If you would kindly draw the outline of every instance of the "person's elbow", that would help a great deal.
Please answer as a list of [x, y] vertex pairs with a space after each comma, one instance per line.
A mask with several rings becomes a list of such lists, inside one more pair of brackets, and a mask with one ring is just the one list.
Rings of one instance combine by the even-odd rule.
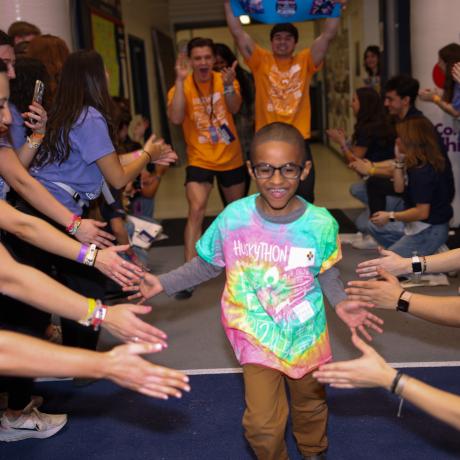
[[168, 117], [171, 123], [175, 125], [180, 125], [183, 123], [185, 116], [185, 114], [181, 113], [179, 113], [176, 111], [170, 108], [169, 110], [168, 108]]

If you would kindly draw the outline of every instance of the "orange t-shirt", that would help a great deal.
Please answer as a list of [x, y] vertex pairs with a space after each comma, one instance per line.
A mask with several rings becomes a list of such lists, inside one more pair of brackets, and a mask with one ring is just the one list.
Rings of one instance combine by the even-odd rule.
[[311, 54], [310, 49], [304, 49], [289, 60], [277, 60], [271, 52], [255, 45], [252, 55], [246, 61], [253, 74], [256, 88], [255, 113], [256, 131], [268, 124], [274, 122], [284, 122], [295, 126], [302, 134], [305, 139], [310, 138], [311, 109], [309, 91], [310, 81], [313, 74], [321, 68], [314, 65]]
[[[191, 73], [184, 82], [184, 90], [186, 102], [185, 117], [182, 126], [187, 147], [188, 164], [194, 166], [217, 171], [226, 171], [243, 166], [243, 158], [241, 148], [232, 114], [228, 111], [224, 94], [224, 87], [221, 74], [213, 71], [213, 79], [209, 82], [203, 83], [195, 82]], [[226, 125], [235, 138], [232, 143], [226, 144], [219, 132], [219, 128]], [[168, 105], [173, 101], [175, 86], [168, 93]], [[235, 91], [239, 94], [239, 83], [235, 80], [234, 85]], [[210, 127], [214, 127], [214, 141], [211, 133]], [[219, 141], [216, 141], [216, 134]]]

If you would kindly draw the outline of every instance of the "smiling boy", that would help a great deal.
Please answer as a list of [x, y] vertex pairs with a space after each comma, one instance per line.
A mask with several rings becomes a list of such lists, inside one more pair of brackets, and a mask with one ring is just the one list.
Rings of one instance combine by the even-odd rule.
[[213, 278], [226, 269], [226, 283], [222, 297], [222, 321], [226, 334], [243, 369], [246, 407], [243, 421], [245, 436], [259, 459], [270, 460], [284, 460], [288, 458], [284, 437], [289, 409], [285, 391], [285, 382], [289, 387], [293, 431], [303, 458], [320, 459], [327, 448], [326, 428], [328, 411], [323, 387], [312, 378], [312, 371], [332, 359], [322, 291], [326, 292], [329, 301], [349, 327], [359, 329], [368, 337], [365, 326], [380, 332], [381, 320], [366, 311], [367, 303], [347, 301], [337, 270], [333, 267], [341, 258], [337, 223], [327, 210], [313, 205], [296, 195], [299, 182], [308, 176], [311, 165], [305, 158], [303, 137], [297, 129], [284, 123], [271, 123], [257, 132], [253, 141], [248, 169], [260, 192], [231, 204], [219, 215], [196, 245], [198, 257], [179, 268], [158, 278], [148, 273], [141, 284], [139, 297], [149, 298], [164, 290], [168, 295]]

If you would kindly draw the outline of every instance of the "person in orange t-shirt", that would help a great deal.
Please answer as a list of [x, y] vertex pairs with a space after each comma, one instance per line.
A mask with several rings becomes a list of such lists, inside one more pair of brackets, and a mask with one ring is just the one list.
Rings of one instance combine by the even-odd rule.
[[[340, 18], [326, 18], [323, 32], [312, 44], [311, 48], [302, 50], [294, 55], [298, 37], [298, 30], [293, 24], [276, 24], [272, 29], [270, 34], [272, 51], [268, 51], [262, 48], [244, 31], [239, 19], [233, 15], [229, 0], [224, 0], [224, 4], [227, 23], [240, 51], [253, 74], [256, 90], [255, 115], [256, 131], [264, 126], [273, 122], [283, 122], [295, 126], [302, 134], [305, 140], [306, 160], [312, 162], [312, 168], [307, 179], [300, 183], [297, 193], [313, 204], [314, 198], [314, 189], [315, 175], [309, 143], [310, 135], [311, 111], [309, 89], [311, 78], [320, 68], [330, 43], [337, 34]], [[346, 4], [346, 0], [336, 0], [336, 3]]]
[[[241, 98], [239, 85], [235, 78], [236, 60], [231, 67], [219, 72], [212, 71], [215, 58], [213, 40], [205, 38], [194, 38], [188, 43], [187, 54], [180, 52], [176, 64], [176, 77], [175, 86], [168, 92], [168, 116], [172, 123], [182, 126], [187, 149], [187, 161], [185, 188], [189, 209], [184, 238], [185, 254], [186, 262], [196, 256], [195, 245], [202, 233], [202, 225], [208, 199], [215, 177], [220, 185], [228, 204], [244, 196], [246, 174], [241, 147], [232, 115], [237, 113], [241, 105]], [[177, 299], [191, 297], [192, 290], [176, 295]]]

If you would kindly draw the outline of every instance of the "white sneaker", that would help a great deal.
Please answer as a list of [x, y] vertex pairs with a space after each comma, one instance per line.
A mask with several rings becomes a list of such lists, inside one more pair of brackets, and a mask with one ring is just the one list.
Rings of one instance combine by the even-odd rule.
[[357, 249], [376, 249], [378, 248], [378, 244], [374, 238], [370, 235], [366, 234], [361, 236], [363, 237], [360, 239], [356, 238], [353, 242], [351, 246]]
[[67, 414], [47, 414], [40, 412], [33, 406], [28, 412], [24, 410], [21, 416], [12, 421], [4, 414], [0, 421], [0, 441], [8, 442], [17, 441], [30, 438], [38, 438], [42, 439], [52, 436], [62, 429], [67, 422]]

